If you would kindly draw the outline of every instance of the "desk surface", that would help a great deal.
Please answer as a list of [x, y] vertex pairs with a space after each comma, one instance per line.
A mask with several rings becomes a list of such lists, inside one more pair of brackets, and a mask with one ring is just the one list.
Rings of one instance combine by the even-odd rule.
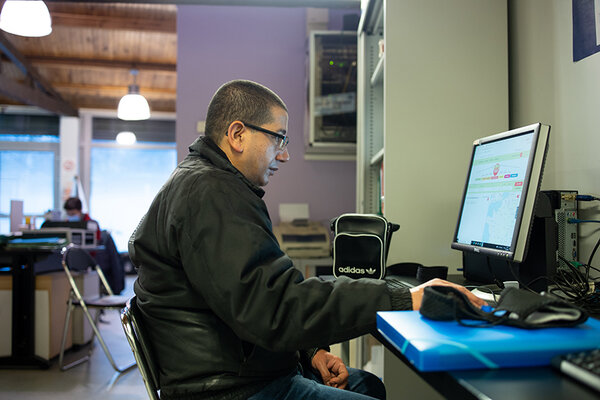
[[390, 343], [378, 332], [373, 334], [383, 345], [427, 382], [432, 387], [447, 399], [466, 400], [470, 399], [479, 400], [483, 399], [530, 400], [540, 399], [547, 400], [570, 399], [585, 400], [600, 399], [600, 394], [574, 381], [550, 367], [508, 368], [493, 370], [471, 370], [440, 372], [420, 372]]
[[[420, 372], [389, 342], [377, 331], [374, 335], [386, 348], [407, 365], [437, 391], [447, 399], [466, 400], [470, 399], [477, 400], [485, 399], [502, 400], [533, 400], [537, 399], [550, 400], [568, 399], [585, 400], [600, 400], [600, 394], [560, 373], [549, 366], [543, 367], [507, 368], [492, 370], [465, 370], [442, 372]], [[449, 276], [449, 280], [460, 282], [462, 277], [456, 276]]]

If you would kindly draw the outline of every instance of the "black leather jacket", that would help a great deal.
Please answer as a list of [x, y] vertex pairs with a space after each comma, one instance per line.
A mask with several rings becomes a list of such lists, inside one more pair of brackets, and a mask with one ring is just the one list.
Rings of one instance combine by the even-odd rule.
[[263, 198], [264, 191], [246, 179], [229, 161], [223, 152], [209, 138], [201, 137], [190, 146], [190, 153], [178, 166], [156, 197], [129, 242], [129, 254], [139, 273], [134, 287], [159, 366], [162, 398], [198, 398], [243, 399], [256, 392], [273, 379], [297, 368], [300, 354], [299, 350], [325, 346], [364, 334], [375, 328], [375, 311], [411, 307], [409, 291], [390, 291], [383, 281], [339, 279], [334, 283], [315, 278], [305, 279], [280, 248], [272, 232], [272, 226]]

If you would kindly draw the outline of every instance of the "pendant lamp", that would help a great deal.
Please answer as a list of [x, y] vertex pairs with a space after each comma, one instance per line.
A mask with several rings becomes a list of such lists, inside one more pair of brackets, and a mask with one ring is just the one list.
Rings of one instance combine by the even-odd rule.
[[147, 100], [139, 92], [139, 87], [136, 83], [137, 70], [130, 70], [134, 78], [134, 83], [129, 86], [128, 94], [122, 97], [119, 103], [117, 115], [119, 119], [126, 120], [144, 120], [150, 118], [150, 109]]
[[121, 145], [131, 145], [135, 143], [137, 139], [136, 138], [136, 134], [135, 136], [134, 132], [128, 131], [122, 131], [117, 134], [116, 138], [116, 142]]
[[52, 32], [51, 21], [51, 17], [48, 9], [44, 2], [40, 0], [6, 0], [0, 14], [0, 29], [12, 34], [31, 37], [40, 37], [48, 35]]

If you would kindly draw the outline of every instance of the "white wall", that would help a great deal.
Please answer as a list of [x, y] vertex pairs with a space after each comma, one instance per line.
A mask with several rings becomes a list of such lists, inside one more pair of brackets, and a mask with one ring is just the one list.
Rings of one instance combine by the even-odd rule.
[[508, 126], [508, 47], [506, 2], [493, 0], [427, 0], [387, 0], [385, 28], [384, 159], [385, 217], [402, 226], [392, 239], [388, 264], [406, 261], [418, 262], [428, 266], [447, 265], [453, 273], [462, 264], [460, 252], [450, 248], [456, 222], [473, 140], [486, 135], [504, 131]]
[[78, 147], [79, 139], [79, 129], [80, 125], [79, 118], [75, 117], [66, 117], [64, 116], [60, 118], [60, 164], [59, 181], [60, 199], [59, 207], [62, 207], [62, 203], [72, 195], [75, 175], [78, 175], [79, 167], [78, 163], [79, 159]]
[[[580, 194], [591, 194], [600, 197], [600, 52], [573, 63], [572, 1], [563, 0], [510, 0], [510, 66], [511, 88], [510, 98], [511, 128], [539, 121], [551, 125], [550, 149], [542, 187], [546, 189], [578, 190]], [[600, 236], [600, 224], [581, 224], [580, 229], [580, 260], [587, 261], [593, 247]], [[600, 220], [600, 202], [580, 203], [580, 218]], [[595, 255], [596, 265], [600, 262], [600, 255]]]

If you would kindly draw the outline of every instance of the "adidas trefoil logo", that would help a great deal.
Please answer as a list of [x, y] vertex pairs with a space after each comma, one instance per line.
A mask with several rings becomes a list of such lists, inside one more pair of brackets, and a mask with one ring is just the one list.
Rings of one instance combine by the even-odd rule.
[[371, 275], [376, 274], [374, 273], [378, 270], [374, 269], [376, 268], [370, 267], [366, 269], [354, 267], [347, 266], [345, 267], [338, 267], [338, 271], [341, 273], [362, 274], [364, 275], [365, 273]]

